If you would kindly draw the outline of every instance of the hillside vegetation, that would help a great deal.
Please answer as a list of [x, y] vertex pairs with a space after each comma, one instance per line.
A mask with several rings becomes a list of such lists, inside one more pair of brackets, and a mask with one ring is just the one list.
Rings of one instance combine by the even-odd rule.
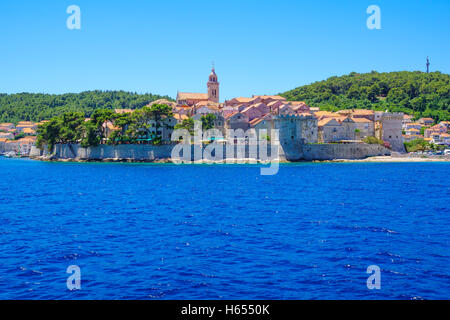
[[153, 101], [163, 98], [171, 100], [169, 98], [151, 94], [140, 94], [122, 91], [86, 91], [88, 92], [61, 94], [62, 95], [25, 93], [15, 94], [0, 94], [0, 122], [11, 122], [16, 123], [19, 121], [35, 121], [48, 120], [55, 116], [61, 115], [67, 112], [80, 112], [84, 114], [88, 117], [97, 109], [105, 109], [126, 108], [134, 109], [143, 107]]
[[332, 110], [358, 108], [362, 109], [387, 110], [394, 112], [403, 112], [420, 117], [433, 117], [436, 121], [450, 120], [450, 75], [437, 72], [427, 74], [422, 72], [401, 72], [379, 73], [374, 71], [366, 74], [351, 73], [340, 77], [335, 76], [323, 81], [300, 87], [281, 94], [289, 100], [302, 100], [315, 107], [319, 107], [324, 110]]

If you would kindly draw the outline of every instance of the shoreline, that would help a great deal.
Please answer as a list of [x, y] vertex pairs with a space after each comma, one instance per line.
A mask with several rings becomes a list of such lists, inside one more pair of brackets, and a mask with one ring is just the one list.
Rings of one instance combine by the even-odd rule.
[[[430, 158], [432, 157], [420, 157], [416, 156], [414, 157], [384, 156], [376, 156], [372, 157], [368, 157], [363, 159], [343, 159], [323, 160], [301, 161], [290, 161], [284, 160], [274, 161], [274, 163], [286, 164], [305, 163], [405, 163], [446, 162], [450, 162], [450, 157]], [[93, 160], [79, 159], [61, 159], [37, 157], [14, 157], [17, 159], [28, 159], [36, 161], [51, 162], [58, 162], [67, 163], [71, 162], [76, 163], [140, 163], [163, 164], [176, 164], [169, 158], [155, 160], [151, 161], [145, 160], [121, 159], [97, 159]], [[227, 160], [215, 161], [206, 160], [202, 161], [194, 161], [191, 163], [184, 163], [184, 165], [195, 164], [235, 164], [267, 165], [271, 162], [261, 162], [260, 160], [250, 159], [241, 159], [231, 163], [227, 163]], [[237, 163], [237, 161], [243, 161], [243, 163]]]
[[406, 157], [384, 156], [377, 156], [373, 157], [369, 157], [365, 159], [339, 159], [328, 161], [326, 162], [335, 162], [358, 163], [365, 162], [380, 163], [406, 163], [429, 162], [450, 162], [450, 157], [435, 158], [425, 157]]

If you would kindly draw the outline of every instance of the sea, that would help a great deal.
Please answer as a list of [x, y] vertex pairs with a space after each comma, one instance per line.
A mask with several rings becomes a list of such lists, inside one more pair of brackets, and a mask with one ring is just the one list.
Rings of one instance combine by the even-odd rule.
[[450, 299], [450, 163], [300, 163], [280, 165], [278, 175], [262, 176], [259, 165], [196, 165], [106, 163], [66, 163], [0, 158], [0, 299], [124, 299], [155, 300], [314, 299]]

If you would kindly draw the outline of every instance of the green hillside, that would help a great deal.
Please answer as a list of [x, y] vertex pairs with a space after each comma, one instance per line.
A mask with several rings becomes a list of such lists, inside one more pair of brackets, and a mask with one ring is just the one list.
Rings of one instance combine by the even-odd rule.
[[11, 122], [16, 123], [19, 121], [39, 121], [48, 119], [66, 112], [83, 112], [89, 117], [95, 109], [102, 109], [129, 108], [133, 109], [142, 107], [153, 101], [163, 98], [171, 100], [170, 98], [151, 94], [140, 94], [122, 91], [88, 91], [75, 94], [71, 93], [58, 95], [48, 94], [34, 94], [30, 93], [10, 94], [0, 94], [0, 122]]
[[351, 73], [340, 77], [335, 76], [323, 81], [300, 87], [281, 94], [289, 100], [298, 100], [307, 102], [310, 106], [319, 107], [323, 110], [332, 110], [356, 108], [380, 110], [388, 110], [394, 112], [402, 112], [413, 114], [417, 117], [431, 117], [437, 120], [450, 120], [450, 75], [437, 72], [427, 74], [422, 72], [401, 72], [379, 73], [374, 71], [366, 74]]

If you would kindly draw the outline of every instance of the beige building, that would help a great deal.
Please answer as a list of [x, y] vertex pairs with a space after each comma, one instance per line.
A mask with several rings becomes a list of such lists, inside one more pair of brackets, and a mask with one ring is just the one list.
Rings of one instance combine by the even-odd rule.
[[380, 122], [379, 130], [376, 136], [380, 139], [390, 144], [392, 150], [399, 152], [403, 152], [405, 151], [403, 138], [402, 131], [403, 113], [384, 113]]
[[218, 78], [213, 67], [208, 79], [207, 86], [207, 93], [192, 93], [178, 92], [177, 97], [177, 105], [182, 105], [193, 106], [196, 104], [203, 102], [210, 102], [219, 103], [219, 89], [220, 83], [218, 82]]
[[375, 136], [375, 134], [374, 121], [372, 121], [364, 117], [356, 118], [353, 117], [352, 119], [355, 123], [356, 130], [360, 131], [356, 133], [355, 138], [358, 139], [362, 139], [369, 136]]
[[326, 143], [332, 142], [336, 142], [348, 140], [355, 140], [356, 136], [356, 122], [349, 117], [344, 117], [340, 119], [338, 118], [324, 118], [318, 122], [318, 136], [319, 142]]
[[237, 113], [232, 114], [225, 118], [226, 122], [226, 129], [230, 129], [235, 130], [240, 129], [247, 130], [250, 126], [249, 122], [249, 118], [244, 114], [239, 112], [235, 112]]

